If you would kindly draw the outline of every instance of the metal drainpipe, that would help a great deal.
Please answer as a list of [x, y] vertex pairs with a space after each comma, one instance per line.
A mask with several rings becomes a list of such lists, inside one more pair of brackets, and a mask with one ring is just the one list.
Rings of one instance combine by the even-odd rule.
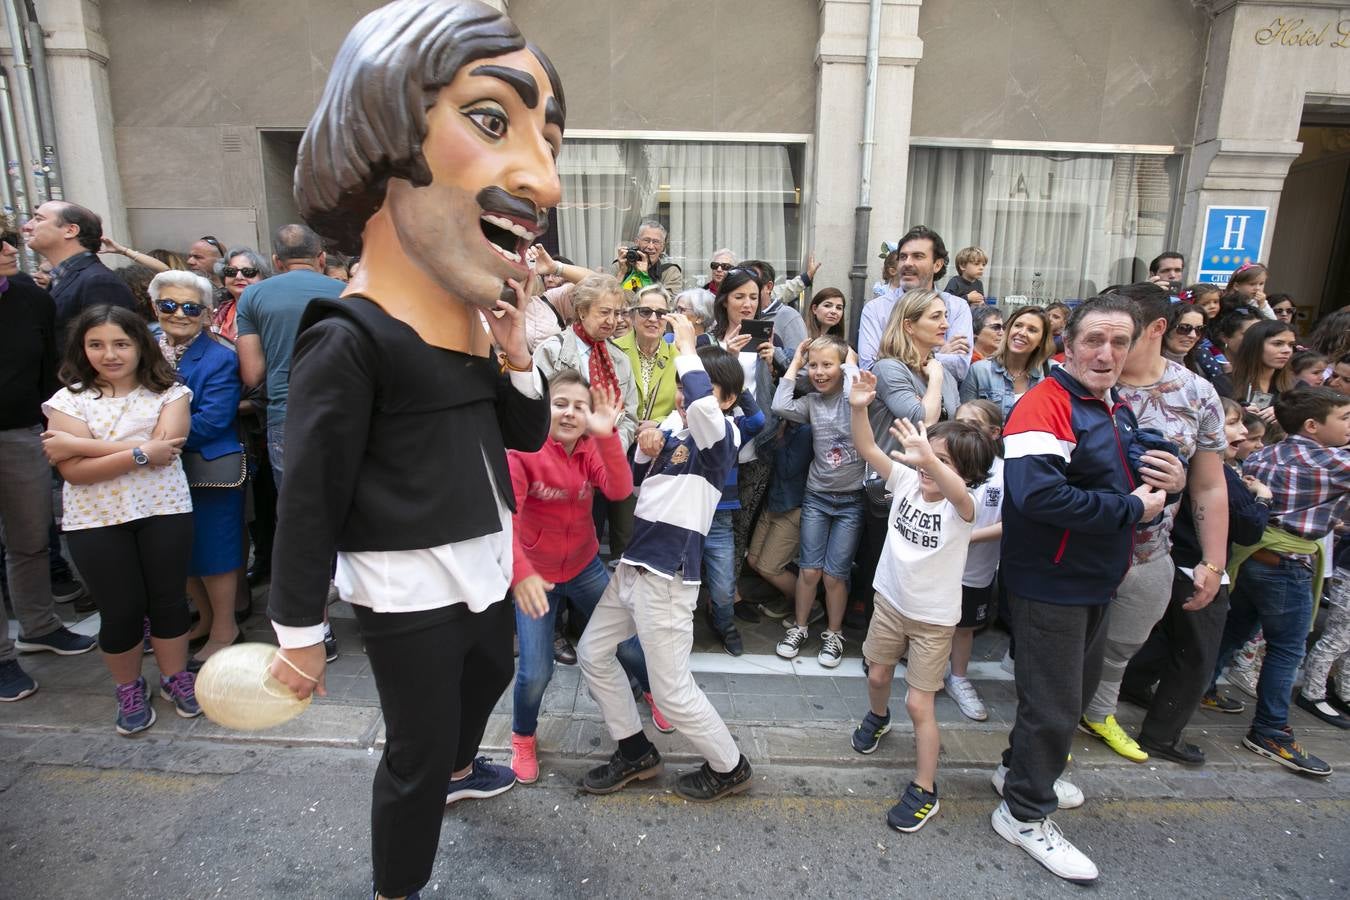
[[26, 17], [32, 68], [37, 95], [38, 121], [42, 145], [42, 161], [46, 173], [50, 198], [54, 200], [63, 200], [64, 194], [60, 174], [59, 150], [45, 46], [45, 35], [38, 19], [33, 0], [26, 0]]
[[862, 308], [866, 300], [866, 283], [870, 227], [872, 158], [875, 141], [875, 117], [882, 0], [869, 0], [869, 23], [866, 50], [866, 64], [859, 202], [855, 210], [853, 264], [850, 271], [851, 301], [849, 308], [849, 331], [857, 342]]
[[[8, 74], [0, 68], [0, 138], [2, 142], [6, 174], [5, 181], [5, 197], [7, 205], [12, 203], [12, 209], [16, 219], [15, 226], [20, 227], [28, 221], [30, 213], [17, 134], [17, 130]], [[23, 241], [20, 258], [26, 271], [37, 271], [37, 256]]]
[[16, 84], [11, 85], [17, 91], [23, 114], [24, 132], [23, 136], [33, 180], [34, 195], [38, 206], [48, 199], [48, 185], [42, 161], [42, 145], [39, 130], [37, 110], [33, 95], [33, 84], [31, 67], [29, 63], [19, 0], [9, 0], [4, 7], [13, 57], [13, 67]]

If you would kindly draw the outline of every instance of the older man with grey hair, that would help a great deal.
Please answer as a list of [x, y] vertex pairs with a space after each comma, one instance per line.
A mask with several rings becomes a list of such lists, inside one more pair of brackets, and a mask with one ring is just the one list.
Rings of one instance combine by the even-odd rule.
[[639, 223], [635, 238], [631, 244], [619, 244], [611, 271], [621, 282], [625, 290], [636, 292], [646, 285], [654, 283], [662, 285], [670, 296], [678, 294], [684, 288], [684, 276], [681, 267], [664, 256], [667, 240], [667, 229], [657, 219], [647, 218]]

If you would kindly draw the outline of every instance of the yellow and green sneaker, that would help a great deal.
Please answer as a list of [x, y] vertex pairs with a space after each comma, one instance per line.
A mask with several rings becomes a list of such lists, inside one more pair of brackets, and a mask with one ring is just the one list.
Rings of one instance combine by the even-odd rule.
[[1083, 732], [1097, 737], [1115, 752], [1128, 760], [1141, 763], [1147, 761], [1149, 757], [1148, 753], [1140, 748], [1138, 743], [1123, 730], [1113, 715], [1109, 715], [1103, 722], [1094, 722], [1085, 717], [1081, 719], [1078, 728]]

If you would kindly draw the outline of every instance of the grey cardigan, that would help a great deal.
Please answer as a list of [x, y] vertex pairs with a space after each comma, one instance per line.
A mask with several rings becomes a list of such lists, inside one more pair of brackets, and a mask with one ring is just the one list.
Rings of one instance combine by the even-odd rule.
[[[544, 341], [534, 350], [533, 360], [546, 382], [560, 371], [569, 368], [579, 371], [589, 385], [589, 370], [581, 367], [579, 340], [574, 330], [570, 327]], [[620, 384], [624, 409], [616, 427], [626, 451], [633, 442], [638, 426], [634, 411], [638, 408], [638, 394], [634, 375], [627, 355], [611, 341], [607, 340], [604, 345], [613, 362], [614, 370]]]

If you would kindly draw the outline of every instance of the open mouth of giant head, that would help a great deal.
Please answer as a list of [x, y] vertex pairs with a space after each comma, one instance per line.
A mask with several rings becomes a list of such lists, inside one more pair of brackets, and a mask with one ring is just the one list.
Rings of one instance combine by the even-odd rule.
[[548, 230], [547, 216], [530, 201], [513, 195], [499, 187], [491, 186], [480, 191], [477, 198], [481, 210], [480, 219], [480, 228], [487, 243], [499, 256], [516, 267], [523, 268], [525, 251]]

